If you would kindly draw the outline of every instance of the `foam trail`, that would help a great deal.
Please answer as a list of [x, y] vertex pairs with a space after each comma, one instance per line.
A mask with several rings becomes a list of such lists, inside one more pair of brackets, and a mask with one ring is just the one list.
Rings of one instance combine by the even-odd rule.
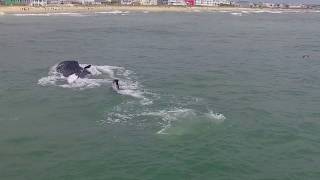
[[113, 15], [122, 14], [129, 14], [129, 11], [122, 11], [117, 10], [113, 11], [109, 11], [95, 12], [97, 14], [109, 14]]
[[242, 16], [242, 13], [238, 13], [234, 12], [235, 13], [230, 13], [231, 15], [238, 16]]

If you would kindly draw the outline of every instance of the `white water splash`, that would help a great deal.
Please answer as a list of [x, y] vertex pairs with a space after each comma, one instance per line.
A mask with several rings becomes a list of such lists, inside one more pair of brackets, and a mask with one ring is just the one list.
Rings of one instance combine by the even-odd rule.
[[[93, 65], [87, 69], [91, 74], [84, 78], [78, 78], [78, 76], [74, 74], [69, 76], [70, 77], [65, 77], [61, 74], [56, 71], [57, 64], [49, 69], [48, 76], [40, 78], [37, 83], [42, 86], [56, 86], [64, 88], [77, 89], [83, 90], [91, 88], [94, 88], [102, 86], [107, 86], [111, 87], [112, 81], [119, 78], [120, 90], [115, 91], [119, 94], [129, 96], [140, 99], [141, 105], [146, 105], [153, 104], [151, 100], [145, 97], [145, 92], [142, 87], [138, 81], [134, 80], [133, 76], [133, 72], [122, 67], [103, 65], [101, 66], [97, 65]], [[86, 66], [89, 64], [80, 64], [81, 68]]]

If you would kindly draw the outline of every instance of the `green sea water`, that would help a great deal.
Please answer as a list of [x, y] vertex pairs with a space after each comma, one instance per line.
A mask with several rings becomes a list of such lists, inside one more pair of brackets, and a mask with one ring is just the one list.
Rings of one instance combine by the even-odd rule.
[[[320, 73], [320, 13], [254, 13], [231, 14], [226, 12], [206, 13], [155, 13], [120, 12], [102, 14], [18, 15], [0, 15], [0, 180], [7, 180], [188, 180], [320, 180]], [[79, 60], [81, 65], [91, 64], [92, 75], [87, 78], [69, 82], [54, 72], [54, 66], [62, 60]], [[116, 93], [111, 87], [111, 80], [119, 78], [122, 91]]]

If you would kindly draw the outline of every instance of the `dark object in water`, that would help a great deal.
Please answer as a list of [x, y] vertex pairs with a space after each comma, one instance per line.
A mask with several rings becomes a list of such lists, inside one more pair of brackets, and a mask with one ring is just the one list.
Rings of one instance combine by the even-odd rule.
[[113, 81], [113, 86], [115, 86], [117, 90], [121, 89], [119, 87], [119, 81], [120, 80], [116, 79], [114, 80]]
[[308, 55], [303, 55], [302, 57], [303, 59], [308, 58], [310, 58], [310, 56]]
[[76, 74], [78, 77], [83, 78], [87, 75], [90, 74], [91, 74], [87, 69], [91, 67], [91, 65], [85, 66], [87, 67], [82, 68], [77, 61], [64, 61], [60, 63], [59, 63], [57, 67], [56, 68], [57, 72], [58, 72], [64, 75], [63, 76], [67, 77], [73, 74]]

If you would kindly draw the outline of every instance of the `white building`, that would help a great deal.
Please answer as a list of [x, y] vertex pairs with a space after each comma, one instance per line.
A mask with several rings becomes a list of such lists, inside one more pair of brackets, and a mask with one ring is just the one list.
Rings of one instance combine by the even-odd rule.
[[120, 4], [121, 2], [121, 5], [130, 5], [134, 4], [135, 1], [133, 0], [121, 0]]
[[186, 4], [185, 0], [168, 0], [168, 5], [177, 5], [186, 6]]
[[272, 8], [278, 7], [277, 6], [277, 5], [273, 3], [263, 3], [263, 7]]
[[47, 0], [31, 0], [30, 3], [31, 6], [46, 6], [47, 4]]
[[85, 5], [88, 4], [93, 4], [96, 2], [93, 0], [80, 0], [81, 4]]
[[143, 5], [157, 5], [158, 4], [157, 0], [140, 0], [140, 4]]
[[196, 6], [219, 6], [228, 5], [232, 5], [231, 1], [227, 0], [196, 0], [195, 3]]

